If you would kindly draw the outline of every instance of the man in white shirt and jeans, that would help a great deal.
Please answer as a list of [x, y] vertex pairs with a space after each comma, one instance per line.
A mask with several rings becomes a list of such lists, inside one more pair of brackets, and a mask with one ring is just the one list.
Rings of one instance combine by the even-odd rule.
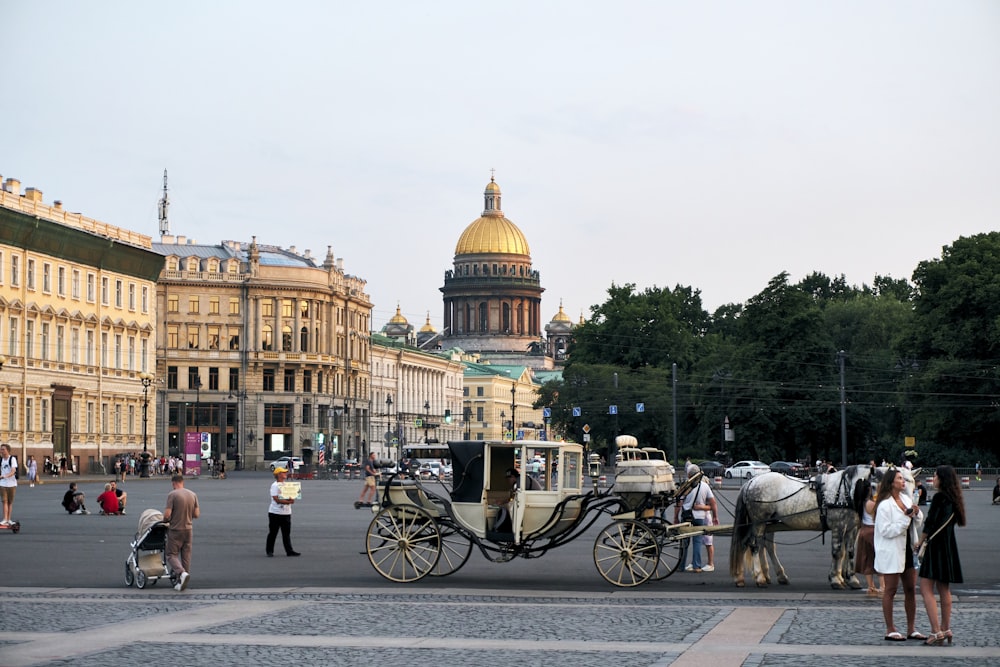
[[[711, 525], [718, 525], [718, 516], [716, 499], [707, 481], [703, 476], [698, 484], [685, 496], [675, 506], [674, 522], [677, 523], [682, 510], [691, 510], [694, 518], [691, 524], [697, 526]], [[714, 564], [703, 567], [701, 557], [701, 549], [704, 542], [703, 535], [698, 534], [691, 539], [690, 547], [691, 563], [685, 566], [681, 564], [684, 571], [697, 573], [714, 571]], [[696, 465], [691, 465], [688, 471], [689, 476], [700, 472], [700, 468]], [[683, 559], [687, 561], [687, 552]]]

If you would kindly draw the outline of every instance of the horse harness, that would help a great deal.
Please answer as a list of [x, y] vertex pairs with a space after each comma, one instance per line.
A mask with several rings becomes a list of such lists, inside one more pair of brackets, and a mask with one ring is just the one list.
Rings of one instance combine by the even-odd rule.
[[853, 509], [853, 503], [851, 493], [848, 487], [848, 477], [846, 471], [842, 471], [833, 504], [825, 501], [825, 481], [829, 473], [818, 474], [810, 481], [810, 485], [815, 491], [820, 514], [821, 532], [825, 533], [829, 530], [828, 517], [828, 509]]

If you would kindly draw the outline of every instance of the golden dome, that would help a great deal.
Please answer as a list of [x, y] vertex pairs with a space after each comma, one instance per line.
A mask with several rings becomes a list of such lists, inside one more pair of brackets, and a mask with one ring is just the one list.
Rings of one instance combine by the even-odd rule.
[[530, 252], [528, 244], [524, 235], [516, 225], [506, 218], [501, 216], [482, 216], [470, 224], [462, 234], [456, 246], [455, 255], [482, 254], [513, 254], [529, 256]]
[[396, 314], [390, 319], [388, 324], [400, 325], [404, 325], [409, 324], [407, 320], [401, 313], [400, 307], [401, 306], [397, 305]]
[[564, 312], [562, 303], [560, 303], [559, 312], [553, 317], [552, 322], [562, 322], [571, 323], [571, 320], [568, 315]]
[[436, 331], [430, 322], [429, 313], [428, 311], [426, 322], [420, 329], [420, 333], [436, 333]]

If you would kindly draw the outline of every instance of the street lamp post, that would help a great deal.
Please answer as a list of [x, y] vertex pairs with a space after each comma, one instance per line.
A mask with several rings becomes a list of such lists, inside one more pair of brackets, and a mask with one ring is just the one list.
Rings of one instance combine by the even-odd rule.
[[194, 384], [196, 391], [196, 400], [194, 418], [196, 433], [198, 434], [199, 452], [199, 462], [201, 459], [201, 442], [200, 419], [200, 389], [202, 385], [200, 378], [200, 374], [195, 375]]
[[465, 424], [465, 440], [471, 440], [471, 408], [466, 407], [463, 411], [463, 417]]
[[425, 411], [424, 427], [425, 431], [425, 444], [429, 444], [429, 410], [430, 408], [429, 401], [425, 401], [424, 407]]
[[141, 459], [141, 465], [140, 478], [146, 478], [150, 477], [149, 466], [150, 468], [149, 460], [150, 456], [148, 452], [148, 390], [153, 381], [154, 376], [150, 373], [146, 372], [142, 372], [139, 376], [143, 389], [143, 406], [142, 411], [143, 429], [142, 433], [143, 443], [143, 451]]
[[501, 434], [501, 440], [505, 440], [506, 436], [506, 414], [504, 410], [501, 410], [500, 414]]
[[512, 384], [511, 393], [512, 397], [511, 408], [511, 431], [512, 441], [516, 439], [515, 426], [515, 419], [516, 397], [516, 382]]
[[[391, 395], [387, 395], [386, 402], [386, 408], [387, 430], [396, 438], [395, 433], [392, 428], [392, 408], [393, 402]], [[402, 453], [401, 444], [397, 438], [396, 446], [397, 444], [397, 470], [402, 461]], [[392, 444], [390, 439], [390, 441], [390, 447]]]

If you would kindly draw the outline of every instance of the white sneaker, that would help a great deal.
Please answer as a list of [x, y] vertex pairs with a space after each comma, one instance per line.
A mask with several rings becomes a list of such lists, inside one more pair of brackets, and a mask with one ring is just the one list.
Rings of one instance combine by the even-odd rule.
[[685, 573], [686, 572], [692, 572], [695, 570], [694, 569], [693, 565], [689, 564], [684, 568]]
[[180, 591], [182, 590], [181, 585], [182, 584], [178, 583], [173, 586], [175, 591]]
[[704, 572], [714, 572], [715, 570], [715, 566], [713, 565], [707, 565], [702, 568], [703, 573]]
[[183, 572], [180, 576], [179, 583], [176, 585], [180, 588], [176, 588], [176, 590], [180, 590], [182, 591], [186, 589], [190, 578], [189, 573]]
[[11, 525], [11, 522], [7, 520], [2, 520], [1, 522], [0, 520], [0, 525], [2, 525], [6, 526]]
[[83, 510], [79, 509], [73, 512], [72, 513], [72, 514], [77, 515], [81, 515], [84, 513]]

